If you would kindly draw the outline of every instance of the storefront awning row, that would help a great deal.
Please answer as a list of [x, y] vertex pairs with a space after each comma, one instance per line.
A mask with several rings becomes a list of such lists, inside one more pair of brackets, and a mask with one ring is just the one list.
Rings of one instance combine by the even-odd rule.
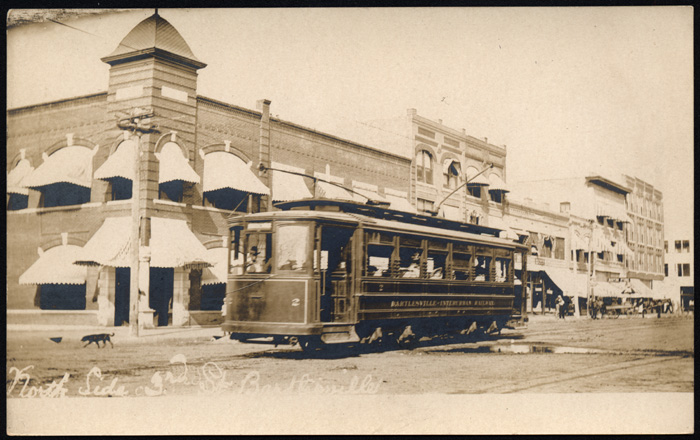
[[78, 257], [82, 249], [78, 246], [72, 245], [60, 245], [42, 252], [39, 257], [19, 278], [19, 284], [23, 285], [60, 284], [67, 284], [78, 285], [86, 283], [87, 272], [87, 268], [72, 264]]
[[[212, 265], [206, 249], [188, 227], [186, 222], [182, 220], [159, 218], [152, 218], [150, 247], [151, 253], [150, 267], [167, 268], [201, 266], [207, 267]], [[132, 221], [131, 217], [111, 217], [106, 219], [102, 225], [82, 249], [74, 262], [81, 265], [97, 265], [117, 267], [131, 267], [131, 233]]]
[[305, 178], [302, 176], [281, 171], [272, 171], [272, 197], [273, 201], [288, 201], [309, 198], [313, 198], [313, 196], [306, 185]]
[[490, 182], [483, 174], [479, 174], [479, 170], [473, 166], [469, 166], [466, 171], [467, 178], [469, 186], [489, 186]]
[[183, 152], [178, 145], [172, 142], [168, 142], [163, 147], [160, 152], [155, 154], [159, 161], [159, 184], [165, 183], [178, 180], [193, 183], [200, 183], [199, 176], [190, 165], [188, 160], [183, 154]]
[[213, 191], [226, 188], [262, 195], [269, 195], [269, 190], [258, 178], [255, 174], [245, 162], [233, 154], [221, 151], [205, 154], [204, 159], [203, 186], [203, 192]]
[[390, 209], [416, 214], [417, 212], [416, 208], [404, 197], [395, 196], [387, 193], [386, 198], [390, 203]]
[[593, 285], [593, 295], [597, 297], [622, 297], [624, 288], [623, 286], [615, 285], [607, 282], [601, 281], [595, 281]]
[[353, 200], [352, 194], [348, 191], [336, 185], [326, 182], [318, 180], [316, 183], [316, 190], [319, 197], [338, 200]]
[[44, 155], [44, 162], [37, 168], [22, 179], [22, 186], [28, 188], [37, 188], [58, 183], [69, 183], [84, 187], [90, 188], [92, 183], [92, 161], [97, 148], [92, 149], [81, 146], [68, 146], [60, 149], [48, 156]]
[[207, 250], [208, 259], [213, 265], [212, 267], [204, 268], [202, 271], [201, 285], [224, 284], [227, 282], [228, 270], [228, 248], [214, 248]]
[[376, 192], [371, 190], [362, 188], [354, 187], [352, 190], [356, 192], [353, 195], [354, 200], [361, 203], [365, 203], [368, 199], [380, 202], [384, 202], [391, 203], [384, 197], [383, 197]]
[[28, 195], [28, 189], [24, 181], [25, 177], [31, 174], [34, 169], [27, 159], [21, 159], [14, 168], [8, 173], [7, 180], [7, 192], [17, 194]]
[[587, 283], [587, 276], [584, 274], [576, 274], [567, 270], [558, 268], [546, 268], [544, 271], [553, 283], [562, 291], [565, 296], [571, 296], [586, 297]]
[[117, 148], [95, 172], [94, 177], [97, 179], [108, 180], [106, 179], [121, 178], [134, 181], [134, 158], [136, 143], [134, 140], [128, 140], [121, 143]]
[[489, 191], [510, 192], [505, 182], [501, 178], [501, 177], [496, 174], [491, 174], [488, 179], [489, 181]]

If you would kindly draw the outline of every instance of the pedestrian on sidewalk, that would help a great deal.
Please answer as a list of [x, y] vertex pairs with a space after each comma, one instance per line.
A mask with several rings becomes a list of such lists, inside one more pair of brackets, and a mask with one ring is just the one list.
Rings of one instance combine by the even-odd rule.
[[561, 294], [556, 299], [556, 308], [558, 316], [558, 318], [565, 319], [566, 309], [565, 305], [566, 303]]

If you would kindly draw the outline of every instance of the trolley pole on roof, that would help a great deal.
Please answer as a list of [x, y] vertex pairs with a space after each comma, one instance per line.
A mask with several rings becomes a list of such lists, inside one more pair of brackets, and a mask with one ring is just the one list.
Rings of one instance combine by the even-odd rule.
[[129, 312], [130, 336], [139, 336], [139, 324], [138, 320], [140, 296], [139, 283], [139, 254], [141, 242], [140, 232], [141, 228], [140, 207], [141, 203], [140, 176], [141, 135], [155, 131], [156, 126], [149, 122], [154, 115], [153, 111], [146, 111], [139, 109], [134, 109], [130, 117], [121, 119], [117, 123], [118, 127], [136, 135], [136, 144], [134, 148], [133, 165], [132, 196], [132, 213], [131, 250]]

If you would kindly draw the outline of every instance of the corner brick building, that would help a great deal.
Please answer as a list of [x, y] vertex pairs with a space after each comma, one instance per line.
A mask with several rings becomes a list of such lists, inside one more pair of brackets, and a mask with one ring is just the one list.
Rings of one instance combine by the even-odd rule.
[[[271, 117], [269, 100], [260, 100], [255, 111], [197, 95], [197, 72], [207, 65], [196, 58], [177, 30], [157, 14], [139, 23], [112, 53], [101, 59], [111, 67], [107, 92], [8, 110], [7, 163], [7, 287], [8, 323], [71, 323], [89, 325], [119, 325], [128, 320], [130, 229], [132, 202], [133, 148], [139, 147], [139, 215], [147, 220], [142, 227], [142, 242], [141, 271], [148, 275], [150, 287], [141, 298], [139, 322], [156, 325], [212, 324], [220, 320], [227, 268], [227, 216], [270, 209], [272, 201], [313, 196], [357, 198], [361, 194], [390, 201], [410, 210], [411, 159]], [[118, 121], [128, 117], [136, 109], [152, 109], [157, 132], [137, 136], [116, 126]], [[259, 165], [299, 172], [340, 183], [357, 191], [354, 195], [300, 176], [257, 169]]]

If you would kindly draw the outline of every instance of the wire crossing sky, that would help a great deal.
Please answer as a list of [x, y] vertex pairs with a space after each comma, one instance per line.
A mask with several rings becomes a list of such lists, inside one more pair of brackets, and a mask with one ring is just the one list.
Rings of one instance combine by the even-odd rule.
[[[524, 180], [553, 179], [596, 172], [614, 176], [623, 173], [639, 177], [663, 191], [667, 234], [675, 230], [692, 231], [693, 201], [693, 16], [691, 7], [605, 7], [597, 8], [379, 8], [335, 9], [159, 9], [159, 13], [179, 31], [197, 58], [209, 65], [199, 71], [198, 94], [251, 109], [263, 97], [272, 100], [271, 113], [285, 120], [335, 134], [374, 130], [371, 120], [405, 117], [407, 108], [416, 108], [419, 114], [498, 145], [507, 145], [507, 182], [512, 185]], [[108, 66], [99, 59], [111, 53], [127, 33], [155, 10], [148, 9], [95, 15], [16, 26], [7, 30], [8, 109], [107, 90]]]

